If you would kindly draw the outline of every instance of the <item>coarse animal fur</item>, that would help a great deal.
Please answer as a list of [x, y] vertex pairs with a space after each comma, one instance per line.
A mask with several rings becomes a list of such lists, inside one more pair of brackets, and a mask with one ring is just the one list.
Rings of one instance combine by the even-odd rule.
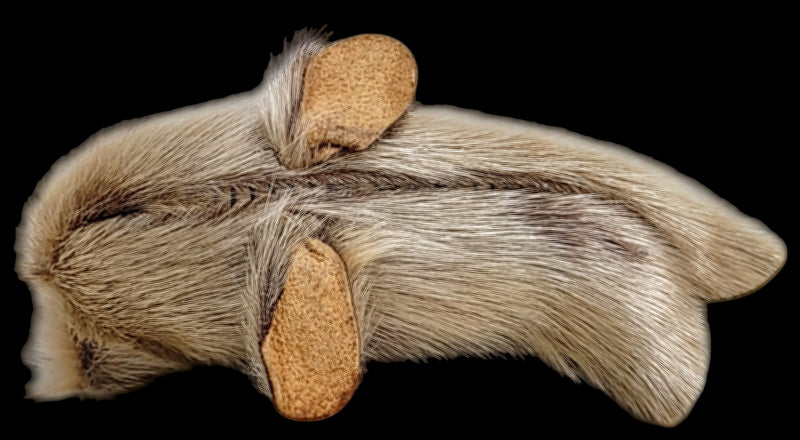
[[535, 355], [563, 374], [601, 389], [640, 420], [670, 426], [684, 420], [703, 388], [709, 361], [706, 303], [734, 298], [757, 290], [781, 268], [787, 255], [783, 242], [758, 221], [745, 216], [694, 181], [657, 162], [620, 147], [555, 129], [450, 107], [411, 104], [406, 114], [368, 150], [342, 153], [314, 167], [288, 167], [284, 164], [307, 164], [310, 153], [292, 129], [302, 88], [304, 66], [329, 43], [320, 33], [299, 32], [281, 55], [272, 60], [261, 86], [251, 92], [118, 125], [100, 132], [55, 165], [26, 205], [16, 242], [18, 274], [30, 286], [35, 306], [32, 333], [22, 357], [34, 374], [27, 391], [32, 399], [58, 399], [74, 395], [101, 397], [136, 389], [159, 375], [201, 364], [223, 365], [247, 373], [261, 393], [272, 395], [259, 349], [286, 277], [290, 254], [309, 236], [333, 246], [347, 266], [365, 362], [469, 356]]

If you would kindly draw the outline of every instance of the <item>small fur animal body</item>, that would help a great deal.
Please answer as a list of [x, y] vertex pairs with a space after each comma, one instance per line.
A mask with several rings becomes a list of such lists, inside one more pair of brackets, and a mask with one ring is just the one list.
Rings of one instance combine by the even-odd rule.
[[450, 107], [428, 107], [412, 101], [417, 69], [411, 54], [391, 38], [369, 35], [331, 43], [317, 33], [301, 32], [270, 65], [261, 86], [251, 92], [130, 122], [101, 131], [54, 167], [26, 206], [17, 241], [17, 270], [34, 295], [35, 313], [31, 337], [23, 356], [35, 374], [28, 391], [32, 398], [101, 397], [137, 389], [159, 375], [206, 363], [240, 369], [288, 417], [310, 421], [335, 414], [353, 394], [366, 362], [470, 356], [535, 355], [564, 375], [599, 388], [641, 421], [674, 426], [686, 417], [704, 386], [709, 357], [706, 303], [731, 299], [757, 290], [778, 271], [787, 257], [783, 242], [758, 221], [747, 217], [693, 181], [652, 160], [622, 148], [555, 129]]

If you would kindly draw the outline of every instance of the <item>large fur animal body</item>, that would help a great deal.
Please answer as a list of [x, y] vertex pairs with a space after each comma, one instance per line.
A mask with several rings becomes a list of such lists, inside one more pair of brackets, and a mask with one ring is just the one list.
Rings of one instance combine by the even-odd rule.
[[315, 164], [294, 132], [306, 65], [329, 44], [318, 34], [300, 33], [282, 55], [272, 61], [261, 86], [252, 92], [119, 125], [100, 132], [54, 166], [26, 207], [17, 242], [17, 272], [30, 286], [36, 310], [24, 361], [35, 371], [28, 393], [32, 398], [101, 397], [136, 389], [159, 375], [201, 364], [225, 365], [248, 374], [262, 394], [274, 395], [261, 350], [295, 252], [309, 236], [326, 243], [341, 256], [350, 283], [363, 362], [467, 356], [535, 355], [561, 373], [601, 389], [640, 420], [674, 426], [687, 415], [704, 386], [709, 357], [706, 303], [738, 297], [757, 290], [782, 266], [787, 252], [779, 237], [694, 182], [663, 165], [625, 149], [560, 130], [450, 107], [430, 107], [415, 103], [374, 144], [362, 151], [340, 151]]

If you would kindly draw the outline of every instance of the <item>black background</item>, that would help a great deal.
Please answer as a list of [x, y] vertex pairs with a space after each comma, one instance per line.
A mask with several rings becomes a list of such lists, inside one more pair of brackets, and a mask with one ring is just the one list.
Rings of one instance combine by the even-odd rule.
[[22, 205], [54, 161], [101, 128], [125, 120], [250, 90], [259, 84], [271, 53], [280, 53], [283, 40], [299, 28], [327, 25], [335, 40], [364, 32], [384, 33], [402, 40], [415, 54], [419, 69], [418, 100], [425, 104], [448, 104], [566, 128], [589, 136], [621, 144], [662, 161], [695, 178], [746, 213], [763, 221], [793, 248], [796, 192], [793, 152], [798, 142], [787, 133], [796, 127], [796, 71], [790, 70], [790, 43], [785, 11], [738, 9], [660, 9], [588, 10], [577, 7], [517, 10], [487, 3], [482, 9], [458, 8], [434, 15], [422, 7], [404, 3], [351, 11], [322, 11], [305, 3], [286, 11], [267, 7], [172, 11], [155, 8], [77, 11], [48, 9], [10, 12], [7, 17], [16, 30], [7, 30], [6, 99], [6, 206], [3, 250], [6, 262], [8, 330], [3, 347], [9, 369], [4, 381], [12, 405], [8, 420], [31, 433], [100, 437], [120, 431], [133, 434], [168, 433], [276, 436], [315, 433], [378, 437], [391, 433], [475, 433], [483, 430], [524, 436], [590, 434], [679, 436], [694, 433], [780, 432], [794, 429], [797, 405], [795, 276], [792, 257], [781, 273], [755, 296], [708, 306], [712, 337], [712, 359], [706, 388], [688, 419], [677, 428], [665, 429], [635, 421], [602, 393], [559, 376], [537, 360], [460, 360], [368, 365], [369, 370], [349, 405], [333, 418], [315, 424], [283, 420], [242, 374], [209, 366], [166, 377], [141, 390], [112, 400], [36, 403], [22, 398], [30, 373], [18, 359], [30, 325], [31, 302], [27, 288], [13, 274], [13, 229], [19, 222]]

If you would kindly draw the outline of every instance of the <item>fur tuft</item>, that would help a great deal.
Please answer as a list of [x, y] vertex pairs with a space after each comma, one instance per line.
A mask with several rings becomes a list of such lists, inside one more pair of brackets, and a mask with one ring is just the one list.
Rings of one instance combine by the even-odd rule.
[[297, 115], [302, 94], [305, 67], [314, 56], [328, 46], [327, 40], [330, 34], [312, 30], [302, 30], [295, 33], [291, 43], [284, 42], [284, 52], [271, 60], [262, 84], [256, 92], [260, 97], [258, 105], [262, 118], [266, 135], [270, 142], [270, 147], [276, 152], [281, 163], [291, 168], [297, 168], [312, 161], [312, 152], [304, 147], [303, 136], [293, 136]]
[[26, 387], [26, 397], [40, 401], [47, 400], [59, 400], [83, 395], [85, 388], [83, 371], [74, 342], [69, 338], [68, 323], [59, 297], [51, 292], [46, 292], [47, 286], [30, 284], [34, 305], [34, 312], [29, 339], [22, 353], [22, 359], [31, 371], [33, 377]]

